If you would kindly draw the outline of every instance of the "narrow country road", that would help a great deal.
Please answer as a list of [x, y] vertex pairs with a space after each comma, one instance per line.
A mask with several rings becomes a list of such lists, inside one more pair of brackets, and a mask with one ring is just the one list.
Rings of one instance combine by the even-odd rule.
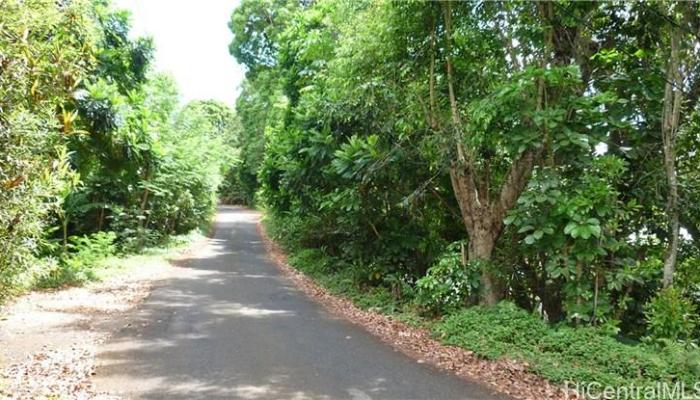
[[156, 288], [148, 299], [127, 317], [124, 327], [102, 346], [98, 359], [98, 368], [94, 381], [99, 391], [106, 391], [129, 398], [158, 399], [415, 399], [500, 399], [489, 389], [418, 363], [375, 338], [361, 328], [329, 314], [293, 286], [268, 259], [256, 226], [259, 214], [241, 208], [221, 207], [217, 215], [217, 233], [188, 263], [188, 274], [168, 281]]

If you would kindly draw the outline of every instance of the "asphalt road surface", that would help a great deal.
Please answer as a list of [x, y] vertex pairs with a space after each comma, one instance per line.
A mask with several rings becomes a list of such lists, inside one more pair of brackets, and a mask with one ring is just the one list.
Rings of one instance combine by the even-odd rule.
[[266, 251], [256, 228], [258, 214], [241, 208], [221, 207], [217, 214], [217, 232], [187, 265], [189, 272], [160, 284], [145, 302], [126, 317], [124, 327], [102, 346], [98, 355], [98, 369], [94, 380], [97, 389], [136, 399], [344, 399], [359, 400], [384, 399], [503, 399], [484, 386], [461, 379], [414, 360], [394, 350], [359, 327], [331, 315], [295, 288], [267, 258]]

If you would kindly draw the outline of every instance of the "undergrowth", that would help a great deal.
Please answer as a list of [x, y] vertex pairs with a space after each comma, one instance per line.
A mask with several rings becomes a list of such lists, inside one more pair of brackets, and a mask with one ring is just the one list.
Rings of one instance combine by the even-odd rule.
[[434, 327], [433, 332], [446, 344], [467, 348], [483, 358], [490, 359], [508, 358], [527, 362], [533, 372], [555, 383], [571, 382], [588, 383], [594, 382], [607, 386], [618, 387], [633, 384], [639, 387], [650, 387], [659, 382], [682, 382], [689, 388], [693, 387], [700, 373], [700, 353], [696, 350], [680, 344], [670, 344], [662, 347], [651, 343], [625, 343], [594, 328], [588, 327], [550, 326], [538, 316], [521, 309], [511, 303], [504, 302], [492, 308], [477, 306], [461, 310], [445, 317]]
[[152, 256], [165, 256], [185, 246], [203, 235], [198, 229], [187, 234], [172, 236], [156, 245], [142, 249], [138, 253], [131, 251], [124, 251], [115, 244], [116, 234], [109, 232], [101, 232], [91, 235], [70, 238], [64, 250], [57, 257], [49, 258], [44, 268], [37, 271], [31, 286], [41, 288], [55, 288], [69, 286], [77, 286], [93, 281], [103, 280], [127, 269], [135, 263], [130, 261]]

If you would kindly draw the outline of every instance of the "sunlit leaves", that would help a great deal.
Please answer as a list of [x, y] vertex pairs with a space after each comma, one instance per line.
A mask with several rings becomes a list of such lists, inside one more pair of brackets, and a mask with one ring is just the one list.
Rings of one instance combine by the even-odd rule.
[[[75, 114], [61, 106], [68, 101], [76, 86], [94, 64], [91, 55], [93, 37], [93, 26], [89, 16], [86, 2], [76, 1], [61, 7], [51, 0], [26, 2], [10, 0], [3, 2], [0, 17], [0, 301], [17, 286], [27, 282], [36, 268], [42, 264], [34, 258], [42, 245], [48, 214], [57, 205], [53, 200], [71, 177], [67, 165], [67, 155], [62, 147], [61, 127], [65, 133], [74, 131]], [[55, 114], [62, 109], [61, 119]]]
[[588, 239], [592, 237], [600, 237], [601, 232], [600, 221], [595, 218], [590, 218], [586, 220], [580, 222], [574, 221], [570, 222], [566, 225], [564, 229], [564, 233], [570, 235], [573, 239], [579, 238], [584, 239]]

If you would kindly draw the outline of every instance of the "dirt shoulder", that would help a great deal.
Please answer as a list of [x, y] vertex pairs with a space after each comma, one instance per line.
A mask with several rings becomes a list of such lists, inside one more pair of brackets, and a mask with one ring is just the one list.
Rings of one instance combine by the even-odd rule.
[[202, 239], [190, 245], [187, 249], [175, 250], [167, 254], [131, 256], [122, 260], [125, 266], [119, 274], [105, 280], [84, 286], [50, 291], [35, 291], [16, 299], [1, 310], [0, 323], [0, 399], [30, 399], [69, 398], [74, 399], [113, 398], [105, 394], [95, 393], [90, 382], [94, 369], [96, 348], [113, 332], [121, 327], [124, 322], [120, 317], [147, 297], [153, 288], [182, 273], [184, 269], [176, 266], [177, 261], [186, 259], [201, 245]]

